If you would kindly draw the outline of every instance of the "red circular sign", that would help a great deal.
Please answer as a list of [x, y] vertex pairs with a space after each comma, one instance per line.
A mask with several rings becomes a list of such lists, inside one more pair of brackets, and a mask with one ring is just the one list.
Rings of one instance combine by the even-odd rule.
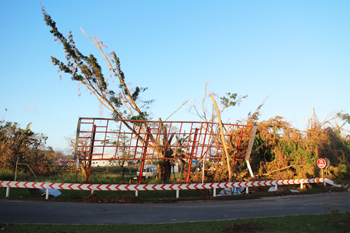
[[327, 163], [325, 159], [321, 158], [320, 157], [317, 161], [317, 165], [320, 169], [324, 169], [327, 165]]

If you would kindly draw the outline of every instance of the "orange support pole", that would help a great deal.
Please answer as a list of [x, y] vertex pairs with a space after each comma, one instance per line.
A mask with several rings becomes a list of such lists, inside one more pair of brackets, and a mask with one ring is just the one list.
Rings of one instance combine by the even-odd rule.
[[150, 135], [151, 133], [149, 128], [147, 128], [147, 134], [145, 142], [145, 145], [142, 158], [141, 165], [140, 169], [139, 180], [138, 184], [141, 184], [143, 171], [144, 163], [147, 151], [148, 144]]

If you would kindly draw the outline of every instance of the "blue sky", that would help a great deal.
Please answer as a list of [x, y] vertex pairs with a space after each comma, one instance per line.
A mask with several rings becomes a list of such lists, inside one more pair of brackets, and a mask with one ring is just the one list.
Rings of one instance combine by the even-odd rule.
[[[210, 80], [209, 89], [221, 96], [227, 92], [249, 95], [239, 107], [235, 107], [225, 113], [222, 119], [234, 121], [244, 118], [268, 96], [262, 111], [261, 121], [278, 115], [282, 116], [299, 128], [304, 129], [314, 107], [321, 122], [329, 113], [342, 110], [349, 113], [350, 35], [350, 1], [121, 1], [65, 1], [43, 1], [43, 5], [56, 22], [59, 29], [65, 36], [71, 29], [78, 48], [86, 55], [93, 53], [104, 64], [98, 51], [80, 31], [80, 26], [90, 35], [101, 36], [101, 40], [120, 57], [122, 69], [128, 82], [148, 89], [143, 98], [156, 100], [151, 107], [153, 119], [166, 118], [187, 99], [202, 101], [206, 82]], [[44, 22], [39, 1], [0, 1], [0, 50], [1, 85], [0, 118], [17, 123], [24, 127], [32, 121], [32, 131], [43, 133], [49, 137], [47, 145], [61, 151], [69, 146], [64, 137], [74, 135], [78, 117], [100, 117], [100, 108], [96, 99], [81, 86], [81, 97], [78, 96], [78, 85], [63, 74], [61, 82], [56, 68], [51, 63], [50, 55], [64, 60], [62, 45], [55, 41]], [[198, 117], [188, 112], [191, 102], [169, 120], [198, 121]], [[103, 117], [110, 117], [110, 113], [105, 109]]]

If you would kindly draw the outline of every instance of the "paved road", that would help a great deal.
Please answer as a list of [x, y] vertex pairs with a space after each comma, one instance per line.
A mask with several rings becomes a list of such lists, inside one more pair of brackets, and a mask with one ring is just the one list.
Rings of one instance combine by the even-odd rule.
[[259, 217], [325, 213], [325, 206], [341, 207], [343, 211], [350, 210], [350, 192], [343, 192], [341, 193], [332, 193], [309, 195], [274, 197], [265, 197], [260, 199], [223, 201], [213, 201], [166, 203], [120, 204], [118, 203], [94, 203], [90, 204], [65, 202], [43, 202], [0, 200], [0, 222], [11, 223], [115, 223], [161, 223], [174, 222], [203, 221]]

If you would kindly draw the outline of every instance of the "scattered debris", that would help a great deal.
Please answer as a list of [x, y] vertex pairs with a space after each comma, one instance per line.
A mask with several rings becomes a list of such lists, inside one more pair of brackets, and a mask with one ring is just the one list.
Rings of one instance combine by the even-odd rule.
[[[46, 196], [46, 189], [29, 188], [28, 188], [29, 192], [32, 194], [40, 194], [44, 196], [45, 194]], [[61, 193], [58, 189], [57, 189], [49, 189], [49, 195], [56, 197], [62, 194]], [[44, 183], [48, 183], [50, 184], [49, 180]]]
[[289, 191], [293, 193], [299, 193], [301, 191], [290, 189]]
[[[233, 196], [234, 195], [236, 195], [245, 194], [246, 190], [246, 188], [244, 187], [233, 187], [235, 188], [231, 188]], [[229, 196], [231, 195], [230, 188], [226, 188], [221, 191], [220, 192], [217, 196]]]

